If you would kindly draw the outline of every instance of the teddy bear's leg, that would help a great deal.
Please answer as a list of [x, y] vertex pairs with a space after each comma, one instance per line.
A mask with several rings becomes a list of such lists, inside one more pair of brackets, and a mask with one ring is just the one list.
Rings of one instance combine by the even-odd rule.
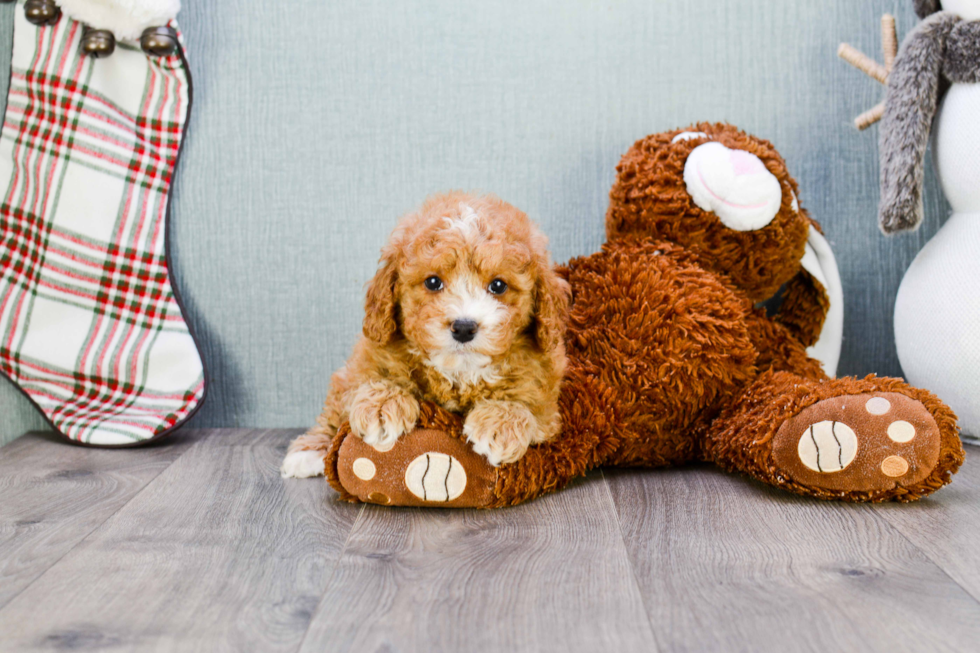
[[921, 498], [949, 483], [964, 457], [953, 412], [929, 392], [913, 388], [900, 379], [872, 377], [822, 380], [808, 379], [789, 372], [765, 372], [708, 428], [703, 441], [703, 457], [730, 471], [740, 471], [766, 483], [801, 494], [822, 498], [855, 501], [911, 501]]
[[759, 370], [787, 371], [814, 381], [825, 381], [829, 379], [823, 368], [821, 362], [807, 355], [807, 350], [786, 326], [766, 316], [760, 308], [746, 319], [746, 326], [753, 345], [758, 353], [756, 365]]
[[572, 480], [604, 462], [613, 452], [621, 452], [627, 440], [639, 440], [631, 432], [628, 420], [619, 419], [614, 394], [596, 376], [573, 365], [566, 378], [560, 403], [564, 433], [557, 438], [534, 446], [516, 463], [495, 467], [473, 451], [462, 432], [462, 419], [429, 403], [423, 403], [417, 428], [401, 438], [390, 448], [378, 450], [352, 435], [348, 425], [342, 425], [326, 455], [325, 470], [328, 481], [344, 500], [402, 506], [491, 508], [517, 504], [562, 488]]
[[334, 437], [325, 458], [325, 474], [330, 485], [339, 492], [342, 500], [400, 506], [489, 507], [492, 501], [497, 472], [483, 457], [472, 451], [462, 434], [462, 419], [430, 403], [422, 403], [417, 428], [403, 436], [392, 446], [370, 445], [351, 433], [349, 424], [344, 423]]

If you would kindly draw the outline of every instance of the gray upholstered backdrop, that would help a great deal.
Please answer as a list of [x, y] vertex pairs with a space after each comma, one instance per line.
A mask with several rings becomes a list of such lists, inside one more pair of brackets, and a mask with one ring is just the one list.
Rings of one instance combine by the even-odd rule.
[[[901, 276], [922, 244], [934, 233], [947, 210], [932, 177], [927, 191], [928, 219], [921, 232], [888, 240], [876, 230], [877, 130], [860, 134], [850, 124], [854, 115], [880, 101], [882, 88], [834, 57], [839, 40], [877, 54], [879, 14], [893, 11], [903, 34], [915, 23], [910, 0], [413, 0], [186, 0], [181, 19], [196, 85], [194, 113], [176, 183], [171, 231], [175, 272], [213, 380], [207, 405], [193, 422], [198, 426], [298, 426], [312, 423], [330, 377], [358, 335], [363, 289], [375, 266], [379, 248], [397, 217], [433, 191], [450, 188], [487, 189], [527, 210], [550, 233], [556, 259], [594, 251], [602, 241], [607, 194], [619, 156], [637, 137], [704, 119], [730, 121], [776, 143], [802, 186], [802, 202], [822, 221], [839, 257], [847, 298], [842, 374], [900, 374], [892, 337], [892, 304]], [[3, 441], [43, 425], [31, 406], [8, 384], [0, 384]], [[0, 8], [0, 69], [8, 66], [13, 6]]]

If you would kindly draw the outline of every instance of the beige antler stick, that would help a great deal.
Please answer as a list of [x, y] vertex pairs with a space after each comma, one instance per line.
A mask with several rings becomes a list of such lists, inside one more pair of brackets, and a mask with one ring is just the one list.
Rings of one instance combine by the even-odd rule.
[[[898, 42], [896, 24], [894, 16], [885, 13], [881, 20], [882, 47], [884, 54], [884, 66], [878, 63], [845, 42], [840, 45], [838, 51], [838, 56], [842, 59], [885, 86], [898, 52]], [[863, 113], [855, 119], [855, 126], [860, 130], [864, 130], [881, 120], [885, 109], [885, 103], [883, 102]]]

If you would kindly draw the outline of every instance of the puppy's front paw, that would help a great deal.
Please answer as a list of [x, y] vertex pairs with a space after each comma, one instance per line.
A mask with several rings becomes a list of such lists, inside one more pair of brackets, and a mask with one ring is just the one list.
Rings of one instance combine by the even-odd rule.
[[488, 401], [478, 403], [466, 417], [463, 431], [475, 452], [485, 456], [490, 464], [494, 466], [515, 462], [524, 456], [538, 429], [537, 422], [529, 409], [521, 403], [503, 401]]
[[381, 382], [368, 382], [358, 388], [350, 409], [349, 420], [352, 432], [361, 437], [364, 442], [382, 451], [390, 449], [401, 435], [413, 429], [419, 418], [420, 408], [418, 401], [407, 392], [393, 385]]
[[325, 457], [330, 445], [333, 434], [319, 427], [315, 427], [310, 431], [298, 437], [291, 442], [286, 455], [280, 468], [281, 478], [307, 478], [317, 476], [323, 476], [325, 472]]
[[325, 461], [325, 452], [321, 450], [302, 450], [288, 452], [280, 468], [281, 478], [306, 478], [324, 475]]

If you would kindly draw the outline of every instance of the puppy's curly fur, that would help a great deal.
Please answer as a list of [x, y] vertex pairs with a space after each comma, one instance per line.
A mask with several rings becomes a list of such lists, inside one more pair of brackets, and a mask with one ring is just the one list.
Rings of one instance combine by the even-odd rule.
[[[570, 292], [567, 282], [556, 274], [549, 256], [546, 237], [523, 212], [497, 198], [455, 192], [428, 197], [420, 209], [402, 218], [383, 250], [378, 270], [367, 291], [363, 335], [347, 364], [333, 375], [323, 411], [312, 430], [292, 442], [282, 468], [283, 476], [306, 476], [323, 473], [322, 459], [339, 427], [348, 419], [353, 432], [381, 451], [389, 448], [418, 422], [421, 401], [431, 401], [451, 411], [465, 414], [464, 433], [475, 449], [495, 465], [519, 460], [530, 445], [547, 441], [561, 430], [557, 398], [566, 363], [564, 339]], [[457, 325], [467, 322], [476, 330], [469, 341], [459, 334]]]

